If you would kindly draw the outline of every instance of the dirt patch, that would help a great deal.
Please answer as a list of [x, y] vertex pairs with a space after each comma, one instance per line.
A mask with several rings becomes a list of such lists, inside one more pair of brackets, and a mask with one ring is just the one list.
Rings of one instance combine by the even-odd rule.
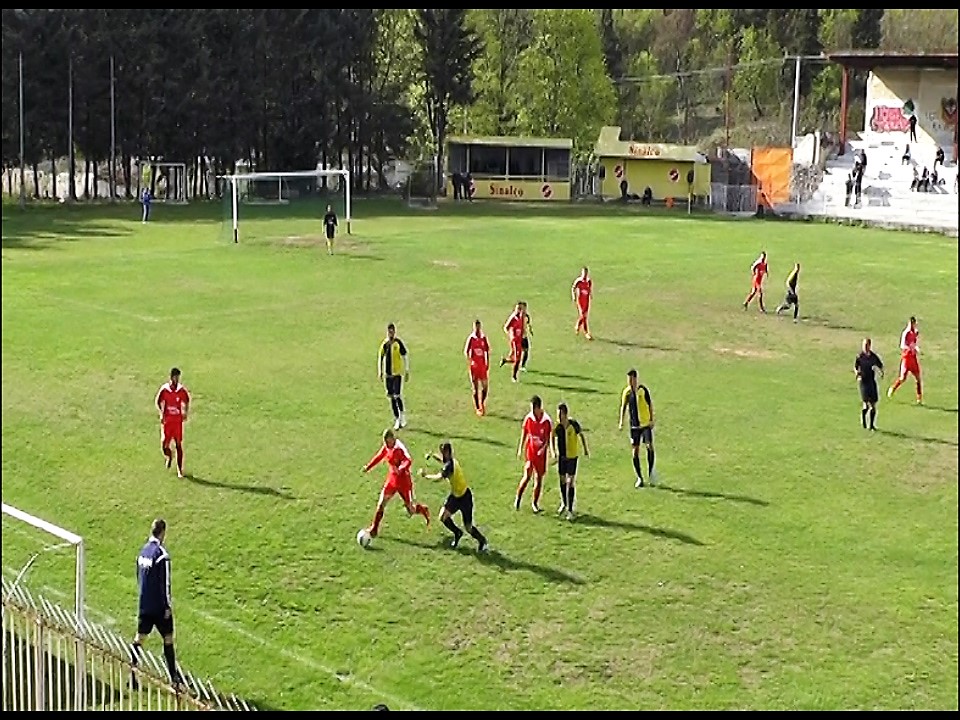
[[433, 259], [432, 264], [436, 266], [448, 268], [455, 268], [459, 267], [458, 263], [451, 261], [447, 260]]
[[751, 359], [758, 359], [769, 360], [783, 358], [784, 354], [762, 349], [740, 348], [733, 348], [716, 346], [712, 349], [719, 354], [728, 355]]

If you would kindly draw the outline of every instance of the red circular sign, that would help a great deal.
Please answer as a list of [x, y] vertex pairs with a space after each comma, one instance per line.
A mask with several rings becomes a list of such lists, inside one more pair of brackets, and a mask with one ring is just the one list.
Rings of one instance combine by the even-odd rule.
[[680, 175], [678, 168], [671, 168], [669, 172], [669, 177], [672, 182], [678, 182]]
[[544, 184], [541, 189], [542, 196], [546, 199], [548, 199], [553, 195], [552, 187], [548, 184]]

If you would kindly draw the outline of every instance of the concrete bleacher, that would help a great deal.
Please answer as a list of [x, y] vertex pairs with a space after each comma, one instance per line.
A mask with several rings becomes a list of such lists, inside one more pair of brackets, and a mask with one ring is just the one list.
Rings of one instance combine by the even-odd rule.
[[[809, 199], [801, 203], [776, 209], [787, 214], [843, 218], [888, 227], [942, 232], [957, 237], [960, 214], [956, 183], [957, 165], [952, 156], [952, 148], [943, 148], [947, 159], [945, 165], [937, 165], [937, 171], [943, 183], [929, 192], [910, 191], [914, 166], [921, 175], [924, 167], [932, 171], [937, 146], [930, 143], [910, 143], [911, 160], [905, 165], [902, 160], [906, 144], [903, 140], [893, 141], [888, 134], [866, 132], [848, 143], [846, 154], [827, 161], [821, 184]], [[862, 185], [861, 205], [857, 208], [852, 197], [849, 206], [845, 204], [847, 178], [852, 169], [856, 155], [861, 149], [866, 151], [867, 164]]]

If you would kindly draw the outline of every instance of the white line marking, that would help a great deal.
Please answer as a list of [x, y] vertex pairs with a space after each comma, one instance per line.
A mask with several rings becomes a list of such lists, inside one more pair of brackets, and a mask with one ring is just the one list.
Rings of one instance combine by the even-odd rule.
[[324, 673], [345, 684], [352, 685], [377, 696], [389, 702], [393, 706], [414, 710], [420, 709], [403, 699], [380, 690], [360, 680], [336, 671], [321, 662], [289, 649], [277, 645], [245, 629], [239, 625], [219, 617], [194, 608], [188, 608], [189, 611], [212, 623], [231, 631], [257, 644], [299, 664]]
[[63, 303], [69, 303], [76, 306], [101, 312], [113, 314], [147, 323], [160, 323], [162, 319], [151, 315], [144, 315], [121, 309], [52, 294], [53, 293], [41, 292], [37, 294], [48, 298], [56, 302]]

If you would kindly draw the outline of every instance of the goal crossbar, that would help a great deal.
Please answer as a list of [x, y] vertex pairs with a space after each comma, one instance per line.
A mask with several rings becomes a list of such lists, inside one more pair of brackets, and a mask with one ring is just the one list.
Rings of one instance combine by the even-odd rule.
[[261, 180], [281, 180], [289, 178], [330, 177], [341, 177], [344, 183], [345, 193], [345, 222], [348, 235], [351, 231], [351, 197], [350, 174], [349, 170], [336, 168], [317, 168], [317, 169], [301, 171], [255, 172], [228, 174], [219, 177], [230, 182], [231, 188], [232, 223], [234, 243], [239, 243], [238, 227], [239, 201], [238, 185], [239, 181], [248, 180], [252, 181]]
[[[84, 542], [82, 537], [56, 525], [10, 505], [2, 502], [2, 513], [36, 528], [62, 540], [67, 544], [73, 546], [76, 552], [75, 612], [78, 620], [82, 620], [84, 616], [84, 585], [85, 567]], [[24, 567], [21, 571], [21, 576], [39, 554], [38, 552]]]

